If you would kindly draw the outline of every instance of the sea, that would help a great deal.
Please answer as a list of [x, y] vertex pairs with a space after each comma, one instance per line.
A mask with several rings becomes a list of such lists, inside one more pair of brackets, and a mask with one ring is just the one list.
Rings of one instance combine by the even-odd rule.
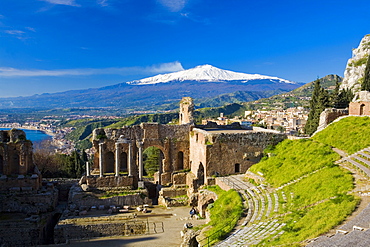
[[[33, 142], [39, 142], [47, 139], [51, 139], [52, 137], [53, 136], [49, 135], [42, 131], [37, 130], [21, 129], [26, 133], [26, 137], [27, 139], [32, 141]], [[9, 130], [12, 128], [0, 128], [0, 130]]]

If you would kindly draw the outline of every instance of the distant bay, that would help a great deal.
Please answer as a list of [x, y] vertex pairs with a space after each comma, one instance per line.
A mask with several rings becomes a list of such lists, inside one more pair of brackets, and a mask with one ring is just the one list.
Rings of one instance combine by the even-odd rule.
[[[42, 131], [36, 130], [22, 129], [26, 134], [27, 139], [32, 141], [33, 142], [39, 142], [47, 139], [51, 139], [53, 137], [49, 135]], [[12, 128], [0, 128], [0, 130], [9, 130]]]

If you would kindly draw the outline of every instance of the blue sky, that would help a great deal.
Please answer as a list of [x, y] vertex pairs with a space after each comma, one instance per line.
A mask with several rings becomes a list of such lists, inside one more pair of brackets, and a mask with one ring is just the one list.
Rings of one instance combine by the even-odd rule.
[[209, 64], [224, 69], [240, 72], [277, 76], [289, 80], [306, 83], [328, 74], [343, 75], [347, 60], [351, 57], [353, 48], [357, 47], [363, 36], [370, 33], [369, 0], [336, 1], [328, 0], [199, 0], [0, 0], [0, 97], [20, 96], [105, 86], [194, 67], [198, 65]]

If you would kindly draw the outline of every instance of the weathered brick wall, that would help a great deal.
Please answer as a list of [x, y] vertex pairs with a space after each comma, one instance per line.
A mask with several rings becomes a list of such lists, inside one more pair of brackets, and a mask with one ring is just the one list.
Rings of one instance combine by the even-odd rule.
[[7, 191], [11, 190], [22, 191], [31, 191], [29, 190], [37, 191], [41, 186], [41, 178], [38, 177], [32, 178], [28, 175], [27, 174], [24, 178], [10, 177], [5, 177], [0, 178], [0, 191]]
[[109, 176], [103, 177], [92, 176], [90, 177], [85, 177], [82, 181], [86, 182], [87, 185], [91, 187], [97, 188], [104, 187], [123, 187], [132, 188], [133, 183], [134, 181], [134, 177], [122, 176], [117, 177], [113, 176]]
[[208, 177], [216, 175], [225, 175], [239, 173], [245, 173], [250, 166], [258, 162], [262, 156], [263, 150], [269, 145], [275, 145], [286, 138], [287, 135], [268, 132], [255, 132], [253, 131], [241, 133], [213, 133], [202, 130], [194, 129], [194, 133], [191, 137], [190, 143], [191, 147], [191, 155], [192, 171], [196, 176], [201, 162], [203, 164], [205, 171], [205, 176]]
[[0, 196], [0, 212], [18, 212], [30, 214], [35, 214], [44, 213], [49, 211], [54, 210], [58, 201], [58, 190], [49, 190], [42, 193], [35, 193], [31, 192], [27, 193], [23, 192], [15, 193], [2, 193]]
[[[365, 102], [362, 101], [358, 102], [351, 102], [349, 106], [349, 115], [363, 115], [370, 116], [370, 102]], [[361, 109], [362, 107], [362, 111], [361, 113]]]
[[[132, 222], [113, 223], [99, 224], [87, 224], [79, 225], [69, 224], [57, 225], [54, 230], [54, 240], [55, 244], [59, 244], [66, 243], [67, 240], [90, 239], [93, 238], [110, 236], [139, 235], [144, 234], [148, 231], [146, 222], [134, 221], [136, 222], [130, 221]], [[69, 222], [65, 221], [64, 223]]]
[[341, 116], [348, 115], [349, 113], [348, 109], [343, 109], [330, 108], [326, 109], [320, 114], [319, 125], [317, 130], [319, 131], [323, 129], [329, 124], [339, 117]]
[[24, 131], [20, 130], [11, 130], [7, 131], [0, 131], [0, 174], [9, 175], [19, 174], [24, 175], [30, 174], [34, 173], [35, 166], [33, 162], [33, 155], [32, 142], [26, 140], [26, 135]]

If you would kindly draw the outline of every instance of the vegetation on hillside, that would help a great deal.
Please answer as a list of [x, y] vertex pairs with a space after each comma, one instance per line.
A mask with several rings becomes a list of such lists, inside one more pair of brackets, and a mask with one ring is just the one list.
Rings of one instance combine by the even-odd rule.
[[81, 119], [77, 120], [74, 120], [67, 122], [62, 126], [65, 127], [74, 127], [75, 129], [71, 132], [66, 135], [66, 139], [70, 140], [74, 142], [77, 149], [82, 150], [87, 149], [92, 147], [92, 144], [89, 139], [91, 138], [92, 132], [95, 128], [101, 128], [109, 125], [117, 121], [118, 120], [102, 119]]
[[314, 84], [314, 88], [311, 99], [309, 103], [310, 110], [306, 124], [304, 130], [306, 134], [311, 135], [317, 130], [319, 124], [320, 114], [327, 108], [333, 107], [340, 108], [346, 108], [349, 104], [353, 97], [354, 96], [351, 90], [347, 89], [339, 90], [339, 85], [340, 87], [339, 81], [336, 81], [336, 86], [334, 91], [330, 93], [322, 87], [319, 79], [317, 79]]
[[[263, 109], [267, 110], [286, 109], [290, 107], [309, 107], [309, 101], [312, 95], [314, 88], [314, 81], [302, 86], [289, 92], [285, 93], [280, 93], [282, 94], [272, 96], [268, 98], [259, 99], [258, 101], [244, 103], [246, 110], [252, 110]], [[320, 79], [320, 83], [322, 87], [330, 92], [332, 91], [337, 81], [341, 82], [343, 78], [337, 75], [328, 75]]]
[[86, 166], [85, 165], [88, 160], [87, 156], [85, 152], [79, 153], [78, 151], [74, 151], [69, 155], [51, 152], [46, 149], [37, 149], [34, 153], [34, 161], [41, 173], [43, 177], [48, 178], [80, 178], [86, 170]]
[[212, 226], [204, 232], [204, 235], [210, 239], [204, 239], [204, 243], [210, 243], [210, 245], [223, 239], [234, 227], [241, 216], [243, 210], [243, 206], [242, 199], [238, 192], [234, 190], [223, 191], [217, 186], [208, 186], [207, 189], [216, 193], [218, 198], [214, 203], [207, 205], [210, 212], [210, 222], [203, 227]]
[[370, 91], [370, 58], [368, 55], [367, 57], [363, 57], [366, 58], [366, 66], [364, 74], [365, 74], [364, 77], [363, 82], [361, 84], [361, 90], [364, 91]]
[[264, 159], [259, 163], [251, 167], [251, 171], [255, 173], [262, 173], [268, 184], [273, 187], [281, 187], [276, 192], [280, 194], [285, 193], [287, 201], [281, 202], [281, 206], [275, 216], [279, 221], [285, 223], [284, 234], [274, 239], [265, 238], [264, 243], [269, 246], [286, 245], [290, 246], [299, 243], [304, 240], [314, 238], [326, 232], [342, 222], [355, 208], [359, 201], [347, 193], [354, 188], [352, 175], [347, 171], [334, 164], [334, 161], [341, 157], [331, 150], [329, 146], [311, 139], [294, 140], [285, 140], [274, 147], [266, 150], [270, 157]]
[[331, 124], [323, 130], [314, 135], [313, 138], [315, 140], [337, 148], [342, 150], [350, 154], [352, 154], [362, 149], [370, 146], [370, 117], [357, 117], [351, 116], [342, 119], [339, 121]]
[[330, 165], [340, 157], [337, 153], [333, 152], [329, 146], [321, 143], [315, 142], [310, 139], [302, 139], [297, 141], [287, 140], [280, 143], [276, 146], [264, 151], [271, 157], [265, 158], [259, 163], [249, 168], [253, 172], [260, 171], [270, 184], [274, 187], [278, 187], [288, 182], [303, 176], [323, 167]]

